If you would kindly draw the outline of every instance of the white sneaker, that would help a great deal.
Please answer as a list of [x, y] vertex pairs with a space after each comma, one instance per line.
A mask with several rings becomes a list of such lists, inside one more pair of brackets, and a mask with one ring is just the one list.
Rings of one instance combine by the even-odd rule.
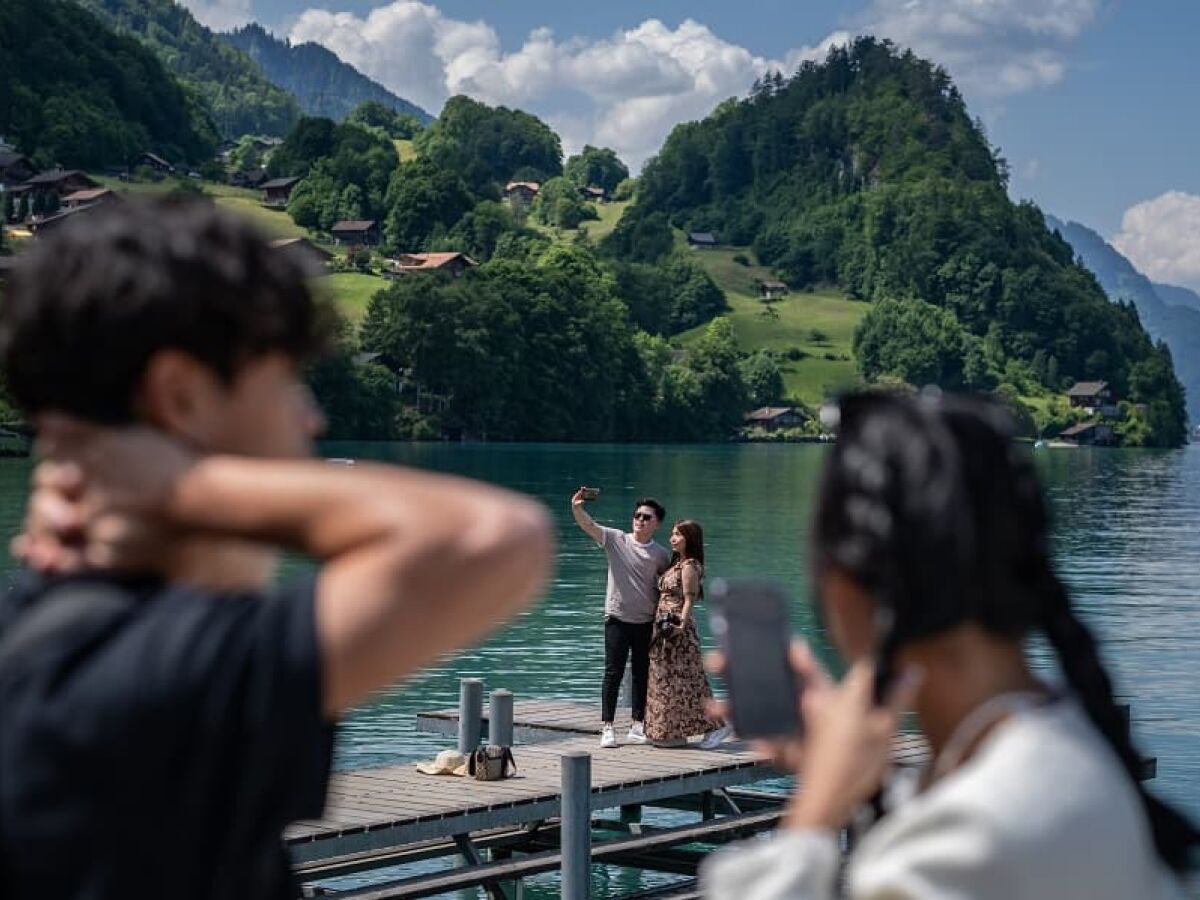
[[644, 744], [648, 742], [644, 729], [643, 723], [639, 722], [633, 722], [627, 736], [628, 742], [636, 744]]
[[604, 724], [602, 728], [602, 733], [600, 743], [601, 748], [612, 748], [617, 746], [614, 730], [612, 724]]
[[709, 750], [715, 749], [728, 737], [731, 732], [731, 727], [726, 724], [704, 735], [698, 745], [700, 749]]

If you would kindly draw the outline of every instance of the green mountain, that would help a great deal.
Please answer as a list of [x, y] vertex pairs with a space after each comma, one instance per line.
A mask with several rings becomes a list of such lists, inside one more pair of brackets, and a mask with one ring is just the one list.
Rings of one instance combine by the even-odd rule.
[[705, 120], [678, 126], [640, 178], [637, 200], [605, 243], [608, 253], [633, 258], [658, 245], [670, 225], [688, 232], [715, 232], [723, 244], [750, 245], [758, 259], [795, 288], [832, 284], [872, 304], [855, 334], [854, 351], [859, 372], [868, 381], [889, 379], [1029, 397], [1057, 394], [1074, 380], [1106, 379], [1122, 398], [1147, 405], [1147, 425], [1138, 440], [1174, 446], [1185, 439], [1185, 403], [1167, 351], [1151, 342], [1131, 305], [1110, 302], [1092, 274], [1076, 264], [1071, 246], [1047, 229], [1041, 211], [1029, 203], [1014, 204], [1007, 195], [1007, 167], [972, 120], [961, 95], [943, 70], [887, 42], [867, 37], [831, 51], [824, 63], [805, 63], [791, 79], [777, 73], [757, 83], [747, 100], [724, 102]]
[[294, 95], [306, 115], [342, 120], [363, 102], [375, 101], [397, 112], [412, 116], [422, 125], [431, 124], [433, 117], [416, 105], [395, 95], [342, 60], [325, 47], [314, 43], [293, 44], [275, 37], [257, 24], [251, 24], [232, 32], [219, 35], [220, 39], [244, 53], [257, 63], [271, 82]]
[[259, 67], [245, 54], [221, 40], [210, 30], [198, 22], [187, 9], [171, 0], [75, 0], [118, 31], [133, 36], [156, 53], [168, 69], [200, 96], [223, 136], [232, 138], [244, 133], [284, 136], [299, 118], [300, 110], [296, 100], [285, 91], [271, 83]]
[[0, 102], [0, 132], [41, 165], [61, 164], [72, 167], [99, 167], [109, 164], [124, 164], [143, 151], [152, 151], [173, 160], [198, 161], [210, 157], [218, 140], [214, 126], [197, 98], [176, 81], [153, 54], [132, 39], [114, 33], [93, 16], [64, 0], [5, 0], [0, 5], [0, 85], [4, 85], [4, 102]]
[[1164, 341], [1171, 351], [1176, 371], [1186, 391], [1189, 409], [1193, 418], [1200, 415], [1200, 309], [1171, 303], [1171, 298], [1192, 293], [1183, 288], [1167, 289], [1153, 283], [1096, 232], [1078, 223], [1061, 221], [1047, 215], [1047, 224], [1068, 241], [1084, 265], [1094, 273], [1112, 300], [1133, 303], [1146, 330], [1153, 339]]

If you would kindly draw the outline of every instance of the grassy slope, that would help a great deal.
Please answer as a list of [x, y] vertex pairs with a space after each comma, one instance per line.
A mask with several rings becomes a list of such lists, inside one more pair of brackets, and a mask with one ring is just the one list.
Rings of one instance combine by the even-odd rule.
[[[220, 205], [250, 219], [266, 232], [277, 237], [311, 237], [307, 230], [295, 224], [286, 212], [266, 208], [261, 205], [261, 192], [253, 190], [212, 183], [203, 182], [204, 191]], [[342, 315], [355, 325], [363, 318], [370, 296], [387, 284], [383, 278], [353, 273], [342, 273], [329, 276], [325, 285]], [[118, 179], [92, 175], [94, 180], [118, 192], [137, 193], [153, 193], [170, 189], [175, 182], [170, 179], [156, 183], [125, 182]], [[333, 247], [326, 245], [327, 249], [337, 251]]]
[[416, 154], [413, 140], [409, 139], [394, 139], [393, 142], [401, 162], [407, 162], [414, 158]]
[[357, 273], [335, 273], [323, 278], [324, 288], [330, 292], [341, 314], [353, 325], [357, 327], [365, 315], [370, 300], [376, 292], [387, 286], [388, 282], [381, 277]]
[[[732, 311], [728, 314], [743, 352], [764, 348], [782, 352], [797, 346], [808, 356], [798, 361], [782, 360], [787, 395], [811, 406], [819, 404], [828, 394], [855, 382], [857, 376], [851, 348], [854, 330], [868, 308], [867, 304], [849, 300], [836, 291], [796, 292], [771, 305], [779, 318], [763, 316], [767, 306], [758, 300], [755, 279], [768, 280], [774, 278], [769, 269], [758, 266], [744, 266], [732, 260], [738, 252], [751, 256], [746, 248], [723, 248], [709, 251], [695, 251], [695, 256], [726, 295]], [[678, 336], [675, 340], [684, 346], [698, 338], [703, 330], [702, 326]], [[814, 340], [813, 330], [824, 333], [825, 339]], [[825, 359], [826, 353], [840, 358], [833, 360]]]

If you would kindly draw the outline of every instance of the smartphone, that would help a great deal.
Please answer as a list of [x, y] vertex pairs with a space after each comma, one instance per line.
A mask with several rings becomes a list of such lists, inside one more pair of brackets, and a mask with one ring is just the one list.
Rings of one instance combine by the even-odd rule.
[[597, 500], [600, 494], [600, 488], [585, 487], [581, 487], [580, 490], [582, 500], [589, 502]]
[[790, 632], [786, 611], [786, 597], [781, 587], [773, 582], [750, 580], [727, 581], [719, 578], [712, 584], [709, 595], [711, 601], [710, 624], [725, 656], [726, 668], [724, 673], [734, 730], [742, 738], [770, 738], [799, 735], [803, 729], [799, 712], [799, 683], [789, 659]]

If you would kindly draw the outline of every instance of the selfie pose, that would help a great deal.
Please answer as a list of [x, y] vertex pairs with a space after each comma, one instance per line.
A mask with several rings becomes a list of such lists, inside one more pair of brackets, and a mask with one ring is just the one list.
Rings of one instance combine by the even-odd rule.
[[608, 569], [605, 608], [605, 667], [602, 691], [601, 748], [611, 748], [617, 745], [613, 724], [621, 682], [630, 656], [632, 670], [631, 727], [626, 739], [632, 743], [646, 743], [644, 720], [649, 664], [649, 650], [657, 601], [657, 579], [670, 562], [670, 553], [652, 539], [666, 513], [662, 505], [652, 498], [642, 498], [635, 504], [631, 531], [627, 533], [597, 524], [584, 508], [585, 502], [596, 497], [595, 489], [581, 488], [572, 496], [572, 513], [577, 524], [607, 553]]
[[705, 749], [715, 748], [728, 735], [729, 729], [706, 713], [706, 702], [713, 696], [704, 668], [694, 608], [703, 595], [704, 548], [702, 527], [694, 521], [682, 520], [675, 523], [670, 536], [671, 564], [659, 579], [659, 597], [650, 649], [649, 678], [645, 726], [646, 738], [660, 745], [686, 744], [687, 737], [707, 732], [699, 745]]
[[[814, 523], [814, 568], [818, 601], [829, 635], [850, 668], [841, 685], [832, 686], [802, 647], [792, 654], [804, 687], [800, 701], [806, 736], [765, 746], [805, 787], [791, 798], [783, 827], [769, 840], [735, 846], [712, 856], [701, 872], [704, 895], [712, 900], [838, 897], [839, 833], [884, 780], [899, 710], [913, 708], [932, 751], [932, 762], [905, 799], [895, 782], [885, 814], [856, 845], [845, 874], [844, 895], [854, 898], [1075, 898], [1093, 900], [1183, 897], [1180, 879], [1199, 836], [1185, 818], [1145, 791], [1139, 779], [1140, 757], [1131, 743], [1091, 633], [1077, 617], [1051, 562], [1047, 517], [1033, 463], [1013, 444], [1009, 417], [993, 404], [958, 398], [858, 395], [843, 402], [837, 443], [827, 463]], [[1031, 672], [1023, 641], [1038, 631], [1056, 653], [1066, 682], [1060, 690]]]

